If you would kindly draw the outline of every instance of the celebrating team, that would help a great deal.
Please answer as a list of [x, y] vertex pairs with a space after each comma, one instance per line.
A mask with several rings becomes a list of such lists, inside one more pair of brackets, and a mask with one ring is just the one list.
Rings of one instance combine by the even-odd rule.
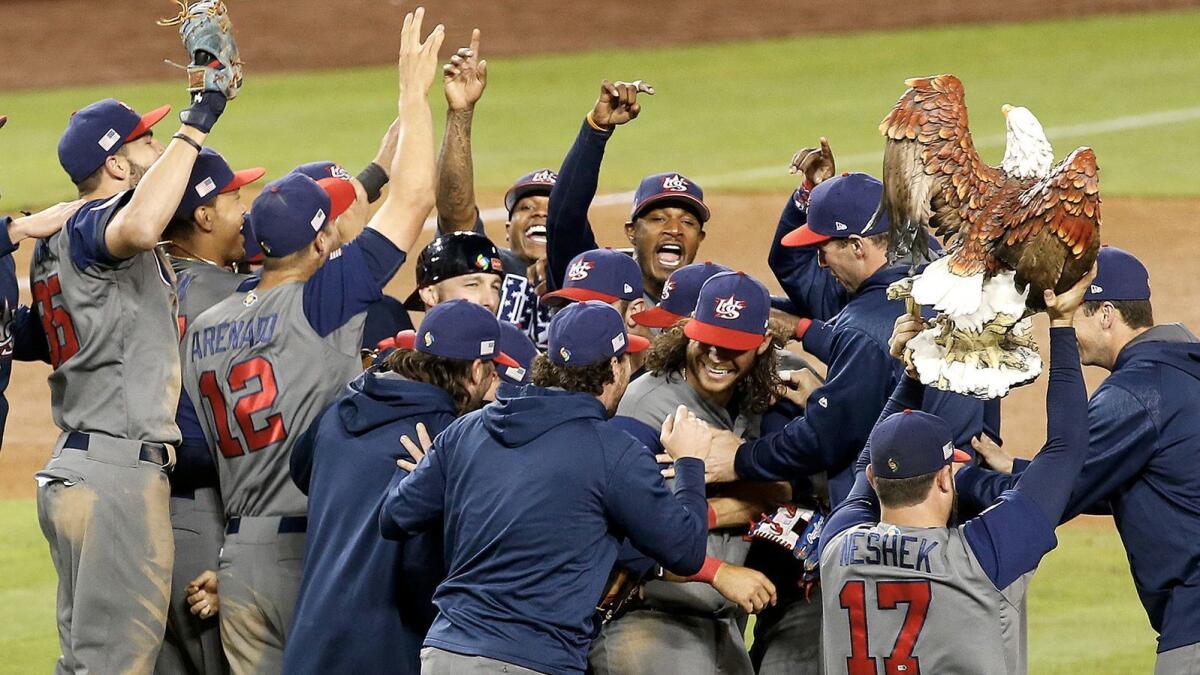
[[[166, 146], [153, 133], [169, 106], [142, 115], [110, 98], [72, 114], [58, 152], [80, 200], [0, 223], [6, 332], [0, 383], [7, 384], [11, 358], [49, 361], [54, 422], [62, 431], [38, 480], [38, 513], [58, 576], [59, 672], [760, 673], [1026, 672], [1025, 590], [1059, 523], [1083, 512], [1114, 515], [1140, 598], [1159, 637], [1158, 673], [1200, 668], [1200, 467], [1200, 341], [1179, 324], [1154, 324], [1147, 271], [1129, 252], [1104, 247], [1093, 274], [1067, 293], [1045, 296], [1051, 321], [1047, 443], [1030, 463], [1001, 448], [999, 405], [925, 388], [899, 355], [924, 324], [884, 291], [910, 271], [888, 264], [885, 221], [870, 222], [882, 185], [867, 174], [837, 174], [829, 144], [799, 152], [791, 167], [804, 181], [786, 200], [768, 257], [784, 298], [748, 274], [697, 259], [712, 214], [699, 185], [676, 171], [643, 178], [624, 228], [632, 253], [600, 247], [588, 219], [606, 146], [655, 90], [645, 82], [604, 82], [558, 172], [538, 168], [519, 178], [505, 197], [507, 250], [484, 236], [473, 186], [471, 121], [488, 79], [478, 33], [442, 67], [448, 114], [441, 152], [436, 157], [429, 101], [444, 33], [440, 24], [422, 40], [423, 9], [407, 15], [401, 35], [398, 113], [373, 162], [354, 178], [334, 162], [312, 162], [268, 183], [248, 208], [240, 190], [263, 177], [263, 169], [235, 170], [206, 143], [235, 92], [209, 88], [195, 94]], [[435, 206], [440, 234], [416, 259], [417, 290], [403, 305], [425, 314], [416, 331], [385, 287], [403, 265]], [[18, 306], [11, 251], [33, 237], [33, 309]], [[1088, 403], [1080, 362], [1112, 372]], [[824, 380], [785, 346], [791, 340], [828, 366]], [[743, 638], [751, 614], [758, 614], [751, 651]]]

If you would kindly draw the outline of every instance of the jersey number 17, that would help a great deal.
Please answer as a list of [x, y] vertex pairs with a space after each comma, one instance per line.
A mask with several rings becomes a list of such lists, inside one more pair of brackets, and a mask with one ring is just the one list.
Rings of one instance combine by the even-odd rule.
[[[899, 604], [907, 605], [907, 612], [891, 653], [884, 658], [884, 671], [886, 675], [920, 675], [919, 659], [913, 655], [913, 649], [923, 627], [929, 607], [931, 594], [930, 583], [926, 581], [878, 581], [876, 585], [877, 606], [881, 610], [896, 610]], [[849, 675], [877, 675], [877, 659], [869, 655], [869, 650], [865, 582], [860, 580], [846, 582], [839, 595], [840, 606], [849, 613], [851, 654], [847, 659], [847, 668]]]

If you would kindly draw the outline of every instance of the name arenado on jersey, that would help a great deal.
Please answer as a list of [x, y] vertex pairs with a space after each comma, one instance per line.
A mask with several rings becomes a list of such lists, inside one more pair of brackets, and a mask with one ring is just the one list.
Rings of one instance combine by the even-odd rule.
[[277, 312], [248, 320], [234, 320], [222, 322], [202, 329], [192, 334], [190, 349], [190, 358], [193, 363], [211, 355], [225, 352], [232, 349], [246, 348], [263, 343], [270, 342], [273, 338], [277, 323]]

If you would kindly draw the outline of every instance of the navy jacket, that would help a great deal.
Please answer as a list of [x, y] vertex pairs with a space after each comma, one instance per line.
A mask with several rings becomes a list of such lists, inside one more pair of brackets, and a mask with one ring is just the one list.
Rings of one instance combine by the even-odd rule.
[[548, 286], [551, 291], [562, 286], [568, 264], [576, 255], [599, 247], [587, 216], [589, 208], [597, 190], [600, 169], [606, 143], [613, 133], [594, 130], [585, 120], [575, 142], [564, 159], [557, 181], [550, 194], [546, 225], [547, 229], [547, 250]]
[[438, 613], [424, 644], [464, 655], [484, 656], [551, 674], [582, 672], [594, 633], [593, 614], [623, 537], [681, 576], [697, 573], [705, 558], [707, 514], [702, 460], [677, 461], [675, 495], [667, 489], [651, 451], [629, 435], [613, 431], [602, 405], [593, 396], [535, 387], [501, 386], [497, 402], [457, 420], [435, 440], [432, 449], [414, 473], [389, 488], [379, 522], [386, 537], [407, 538], [443, 522], [448, 575], [433, 597]]
[[455, 419], [455, 405], [450, 395], [438, 387], [371, 370], [354, 380], [313, 424], [292, 453], [292, 477], [309, 499], [304, 571], [285, 652], [284, 673], [362, 673], [383, 672], [419, 674], [421, 644], [436, 612], [432, 603], [432, 593], [445, 574], [440, 530], [435, 529], [402, 542], [383, 539], [379, 529], [379, 508], [393, 476], [407, 474], [395, 466], [396, 458], [410, 458], [398, 439], [405, 434], [416, 441], [416, 424], [424, 422], [431, 436], [440, 432]]
[[[805, 414], [789, 422], [783, 429], [741, 445], [734, 461], [738, 477], [751, 480], [789, 480], [823, 471], [829, 475], [830, 502], [836, 504], [846, 497], [853, 481], [852, 467], [884, 405], [903, 373], [903, 365], [889, 355], [888, 343], [896, 318], [906, 310], [902, 300], [887, 300], [886, 287], [909, 274], [904, 267], [885, 267], [864, 281], [842, 310], [822, 327], [822, 339], [829, 339], [828, 375], [825, 383], [808, 397]], [[970, 448], [970, 438], [984, 431], [999, 439], [999, 400], [986, 402], [956, 394], [932, 390], [926, 395], [923, 410], [943, 417], [956, 433], [956, 446]]]
[[[1090, 399], [1088, 410], [1090, 450], [1062, 517], [1063, 522], [1097, 507], [1110, 507], [1127, 553], [1134, 583], [1153, 628], [1160, 633], [1158, 648], [1160, 652], [1200, 642], [1200, 460], [1200, 342], [1180, 325], [1163, 325], [1145, 332], [1121, 350], [1112, 372]], [[1012, 477], [972, 466], [960, 472], [957, 484], [964, 499], [988, 501], [1017, 482], [1028, 463], [1020, 462]]]
[[11, 365], [13, 360], [31, 361], [36, 360], [49, 361], [48, 345], [37, 315], [28, 307], [19, 304], [19, 288], [15, 270], [15, 263], [11, 255], [18, 247], [11, 242], [8, 230], [11, 220], [3, 216], [0, 220], [0, 445], [2, 443], [9, 406], [4, 393], [11, 377]]

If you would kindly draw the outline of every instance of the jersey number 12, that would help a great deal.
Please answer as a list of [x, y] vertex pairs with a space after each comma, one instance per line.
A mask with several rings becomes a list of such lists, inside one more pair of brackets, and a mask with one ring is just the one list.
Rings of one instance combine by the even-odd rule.
[[[227, 381], [228, 390], [236, 397], [233, 408], [237, 424], [249, 452], [254, 452], [286, 439], [287, 433], [280, 413], [269, 414], [262, 429], [256, 428], [253, 415], [270, 409], [274, 405], [278, 390], [271, 362], [260, 356], [236, 364], [231, 368]], [[224, 457], [233, 458], [244, 454], [240, 441], [231, 434], [228, 409], [214, 371], [205, 371], [200, 376], [199, 385], [200, 391], [210, 406], [216, 431], [218, 447]], [[253, 379], [259, 380], [259, 390], [255, 392], [244, 392]]]
[[[902, 603], [908, 606], [906, 615], [890, 655], [884, 658], [884, 671], [886, 675], [920, 675], [919, 659], [913, 655], [913, 649], [923, 627], [930, 604], [931, 589], [928, 581], [878, 581], [876, 585], [877, 605], [880, 610], [894, 610]], [[849, 612], [851, 654], [847, 659], [848, 675], [877, 675], [877, 659], [869, 655], [867, 612], [865, 597], [865, 581], [847, 581], [839, 595], [840, 606]]]

